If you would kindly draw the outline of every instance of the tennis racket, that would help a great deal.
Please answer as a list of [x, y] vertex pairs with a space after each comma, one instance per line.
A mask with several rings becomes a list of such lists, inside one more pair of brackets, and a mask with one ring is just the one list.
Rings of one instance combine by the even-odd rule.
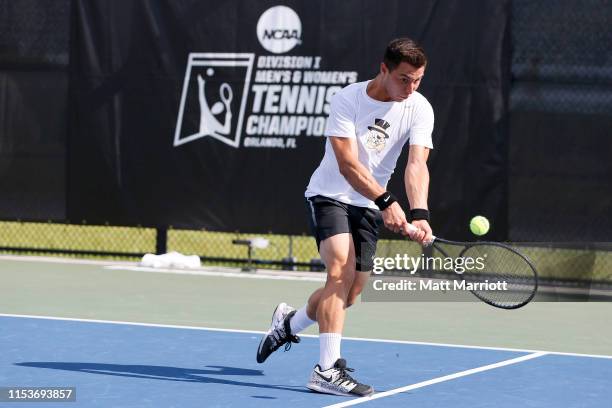
[[[534, 298], [538, 287], [538, 273], [531, 260], [516, 249], [503, 243], [482, 241], [474, 242], [460, 242], [434, 237], [429, 245], [439, 252], [444, 258], [448, 258], [448, 247], [453, 247], [453, 254], [458, 252], [458, 256], [451, 258], [467, 260], [469, 257], [473, 260], [481, 259], [480, 264], [476, 261], [473, 268], [465, 268], [462, 273], [452, 273], [455, 279], [459, 278], [466, 283], [466, 287], [479, 299], [492, 306], [504, 309], [516, 309], [526, 305]], [[505, 290], [492, 289], [487, 284], [496, 282], [506, 282]], [[409, 229], [413, 231], [417, 229], [409, 223]]]

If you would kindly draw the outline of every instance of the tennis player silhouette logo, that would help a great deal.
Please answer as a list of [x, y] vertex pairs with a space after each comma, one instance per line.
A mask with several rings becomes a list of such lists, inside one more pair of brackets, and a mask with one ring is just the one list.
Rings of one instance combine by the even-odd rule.
[[248, 92], [254, 60], [254, 54], [215, 53], [189, 53], [174, 138], [174, 147], [180, 146], [202, 138], [211, 138], [235, 148], [240, 147], [243, 120], [245, 115]]
[[[227, 137], [230, 134], [232, 114], [230, 105], [233, 98], [233, 92], [230, 86], [225, 82], [220, 85], [219, 92], [221, 100], [216, 102], [210, 109], [206, 96], [206, 80], [200, 75], [198, 75], [198, 92], [200, 108], [200, 120], [199, 135], [206, 136], [211, 136], [215, 135]], [[214, 76], [214, 68], [208, 68], [206, 72], [206, 76]], [[221, 114], [225, 112], [224, 118], [222, 122], [217, 119], [217, 116]]]
[[385, 131], [391, 126], [388, 122], [382, 119], [376, 118], [374, 126], [368, 126], [368, 132], [366, 138], [366, 147], [371, 150], [375, 150], [377, 152], [381, 152], [385, 148], [387, 140], [390, 136]]

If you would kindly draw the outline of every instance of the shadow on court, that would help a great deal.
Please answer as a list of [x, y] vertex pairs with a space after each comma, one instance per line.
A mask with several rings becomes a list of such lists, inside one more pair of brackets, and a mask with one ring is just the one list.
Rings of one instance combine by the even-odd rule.
[[264, 376], [262, 370], [257, 370], [234, 367], [218, 366], [205, 366], [211, 369], [197, 369], [161, 366], [139, 365], [128, 365], [93, 363], [67, 362], [21, 362], [13, 365], [24, 367], [40, 368], [80, 372], [93, 374], [135, 378], [185, 382], [221, 384], [245, 387], [284, 390], [305, 393], [312, 393], [300, 386], [286, 386], [256, 383], [211, 377], [208, 375], [223, 376]]

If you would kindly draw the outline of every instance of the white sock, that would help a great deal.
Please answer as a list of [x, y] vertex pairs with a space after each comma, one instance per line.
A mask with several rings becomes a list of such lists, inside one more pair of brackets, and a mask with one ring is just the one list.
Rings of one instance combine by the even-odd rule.
[[307, 305], [305, 305], [296, 312], [291, 319], [290, 322], [291, 334], [295, 335], [306, 329], [308, 327], [316, 322], [316, 321], [310, 319], [306, 313]]
[[323, 371], [332, 368], [335, 363], [340, 357], [340, 351], [341, 337], [342, 337], [340, 333], [320, 333], [319, 337], [320, 345], [320, 358], [319, 365]]

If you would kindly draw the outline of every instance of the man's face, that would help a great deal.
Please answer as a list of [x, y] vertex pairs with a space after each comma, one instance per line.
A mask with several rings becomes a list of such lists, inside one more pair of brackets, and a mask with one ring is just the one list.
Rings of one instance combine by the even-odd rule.
[[404, 100], [410, 96], [413, 92], [417, 90], [424, 75], [425, 67], [417, 68], [405, 62], [401, 62], [394, 70], [390, 71], [383, 61], [381, 64], [381, 72], [383, 75], [383, 84], [386, 91], [391, 100], [399, 102]]

